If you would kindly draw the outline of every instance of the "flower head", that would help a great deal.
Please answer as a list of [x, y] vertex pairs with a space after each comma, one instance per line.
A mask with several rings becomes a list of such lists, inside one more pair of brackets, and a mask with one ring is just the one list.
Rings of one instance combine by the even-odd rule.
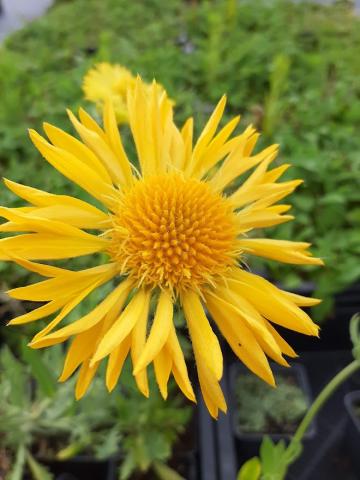
[[[12, 209], [1, 207], [0, 212], [8, 221], [0, 226], [0, 231], [25, 233], [0, 240], [0, 259], [13, 261], [48, 278], [38, 283], [10, 290], [9, 294], [14, 298], [45, 302], [42, 306], [11, 321], [12, 324], [23, 324], [58, 313], [31, 341], [32, 348], [42, 348], [72, 339], [60, 379], [64, 381], [80, 367], [76, 390], [78, 399], [85, 393], [101, 361], [107, 357], [106, 384], [110, 391], [116, 386], [126, 356], [131, 355], [136, 383], [144, 395], [149, 395], [147, 369], [152, 362], [161, 393], [166, 399], [168, 378], [172, 374], [184, 394], [193, 401], [195, 397], [173, 321], [173, 308], [176, 301], [183, 309], [191, 339], [202, 393], [210, 413], [217, 418], [219, 408], [226, 412], [226, 404], [219, 383], [222, 373], [222, 355], [219, 343], [206, 314], [206, 310], [237, 356], [258, 376], [273, 386], [274, 380], [267, 357], [287, 366], [284, 356], [295, 357], [295, 353], [275, 329], [276, 324], [307, 335], [317, 335], [318, 328], [299, 307], [314, 305], [319, 301], [283, 291], [245, 268], [245, 257], [254, 255], [288, 263], [321, 265], [322, 261], [311, 256], [306, 243], [253, 237], [252, 230], [269, 227], [291, 220], [288, 205], [277, 203], [293, 191], [301, 181], [277, 182], [289, 165], [270, 168], [279, 148], [275, 145], [253, 155], [258, 135], [251, 126], [238, 136], [231, 136], [240, 118], [235, 118], [218, 131], [226, 101], [225, 96], [220, 100], [197, 141], [193, 144], [193, 122], [190, 118], [180, 131], [174, 123], [172, 105], [165, 93], [160, 96], [155, 82], [150, 89], [138, 77], [135, 87], [128, 91], [129, 122], [136, 148], [139, 172], [129, 162], [118, 131], [113, 107], [110, 101], [105, 102], [102, 129], [83, 109], [79, 111], [79, 119], [69, 112], [70, 119], [81, 141], [50, 124], [44, 124], [47, 140], [34, 131], [30, 132], [31, 139], [48, 162], [102, 204], [103, 208], [66, 195], [56, 195], [5, 180], [7, 187], [30, 204], [25, 207]], [[114, 281], [114, 289], [94, 309], [78, 320], [59, 326], [69, 313], [94, 290], [109, 281]], [[89, 255], [98, 252], [107, 252], [109, 262], [79, 272], [37, 262]], [[153, 318], [149, 318], [150, 302], [157, 304]], [[244, 174], [245, 178], [237, 188], [233, 182]]]
[[[106, 101], [110, 99], [113, 105], [116, 116], [117, 124], [128, 123], [127, 95], [128, 90], [135, 88], [136, 79], [128, 69], [118, 64], [111, 64], [104, 62], [96, 65], [87, 72], [83, 81], [83, 91], [86, 99], [96, 104], [101, 112]], [[163, 87], [159, 84], [156, 84], [159, 96], [164, 91]], [[151, 85], [144, 84], [146, 92], [150, 92]]]

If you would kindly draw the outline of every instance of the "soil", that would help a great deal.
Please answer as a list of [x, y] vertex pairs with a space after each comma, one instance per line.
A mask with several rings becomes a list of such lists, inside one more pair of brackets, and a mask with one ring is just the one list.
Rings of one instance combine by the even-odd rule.
[[0, 448], [0, 480], [5, 480], [5, 477], [9, 472], [11, 465], [11, 460], [6, 450], [2, 448]]

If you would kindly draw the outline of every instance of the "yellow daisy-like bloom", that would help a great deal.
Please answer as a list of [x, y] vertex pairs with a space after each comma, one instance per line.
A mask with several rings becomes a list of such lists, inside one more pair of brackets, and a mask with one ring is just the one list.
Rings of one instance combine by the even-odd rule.
[[[136, 79], [128, 69], [118, 64], [111, 64], [104, 62], [96, 65], [88, 71], [83, 80], [83, 91], [86, 99], [96, 104], [101, 112], [105, 103], [110, 99], [113, 105], [118, 124], [128, 123], [129, 117], [127, 107], [127, 93], [129, 89], [135, 89]], [[161, 95], [164, 90], [160, 84], [157, 84], [158, 94]], [[145, 89], [150, 94], [151, 85], [144, 83]]]
[[[193, 122], [190, 117], [180, 131], [174, 123], [172, 105], [165, 93], [159, 98], [157, 84], [153, 84], [150, 96], [140, 78], [128, 93], [129, 121], [137, 152], [141, 173], [132, 167], [124, 150], [111, 102], [105, 104], [102, 128], [81, 108], [78, 119], [69, 111], [69, 117], [82, 141], [49, 124], [43, 124], [50, 143], [34, 131], [30, 131], [31, 140], [49, 163], [104, 205], [104, 210], [68, 195], [57, 195], [5, 180], [7, 187], [28, 202], [29, 206], [18, 208], [0, 208], [0, 214], [8, 220], [0, 228], [4, 232], [25, 232], [0, 240], [0, 259], [13, 261], [48, 278], [36, 284], [13, 289], [9, 293], [13, 298], [43, 302], [42, 306], [13, 320], [10, 324], [24, 324], [59, 312], [34, 338], [30, 345], [34, 348], [48, 347], [73, 337], [60, 379], [66, 380], [80, 367], [75, 397], [84, 395], [101, 361], [107, 357], [106, 384], [110, 391], [116, 385], [125, 359], [130, 353], [134, 368], [133, 373], [140, 391], [148, 396], [147, 367], [153, 362], [157, 381], [162, 395], [166, 399], [168, 379], [171, 373], [185, 396], [196, 401], [173, 321], [174, 301], [182, 306], [192, 343], [202, 394], [212, 416], [217, 417], [219, 409], [226, 412], [226, 404], [219, 383], [223, 369], [222, 355], [218, 340], [206, 315], [207, 310], [235, 353], [248, 368], [271, 385], [275, 383], [267, 357], [287, 366], [284, 356], [295, 357], [295, 353], [273, 327], [277, 325], [308, 335], [317, 335], [319, 329], [299, 307], [314, 305], [319, 301], [280, 290], [264, 279], [248, 271], [241, 265], [246, 255], [255, 255], [287, 263], [321, 265], [322, 261], [309, 255], [307, 243], [248, 237], [250, 231], [283, 223], [294, 218], [286, 213], [290, 206], [277, 203], [296, 188], [300, 181], [276, 182], [289, 165], [269, 169], [279, 149], [275, 144], [256, 154], [252, 152], [259, 135], [252, 127], [231, 138], [240, 117], [233, 119], [217, 132], [226, 102], [225, 96], [219, 102], [200, 136], [193, 147]], [[117, 284], [105, 299], [82, 318], [56, 329], [62, 320], [91, 292], [111, 280]], [[33, 261], [71, 258], [105, 251], [109, 257], [109, 263], [80, 271], [73, 271]], [[245, 179], [239, 188], [234, 187], [234, 179], [245, 173]], [[154, 318], [149, 318], [150, 301], [156, 304]]]

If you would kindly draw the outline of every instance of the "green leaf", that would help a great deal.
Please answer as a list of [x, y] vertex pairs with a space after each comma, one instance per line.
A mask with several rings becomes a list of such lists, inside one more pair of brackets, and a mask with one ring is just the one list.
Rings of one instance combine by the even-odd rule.
[[270, 437], [265, 436], [260, 447], [260, 455], [262, 471], [262, 476], [263, 480], [284, 480], [287, 470], [288, 460], [286, 456], [286, 449], [285, 442], [281, 440], [278, 444], [274, 444]]
[[4, 346], [1, 351], [1, 358], [0, 356], [1, 367], [4, 372], [4, 376], [9, 380], [10, 384], [11, 391], [9, 396], [11, 403], [17, 406], [25, 407], [26, 403], [27, 395], [26, 396], [28, 386], [27, 382], [27, 378], [25, 372], [25, 368], [15, 357], [7, 346]]
[[26, 451], [26, 457], [27, 463], [30, 469], [32, 476], [34, 480], [53, 480], [54, 476], [48, 471], [48, 469], [38, 463], [35, 459], [30, 453], [31, 452]]
[[21, 349], [22, 357], [26, 363], [30, 366], [31, 372], [34, 377], [37, 381], [39, 387], [44, 395], [49, 397], [54, 395], [56, 391], [57, 385], [55, 376], [45, 364], [42, 359], [40, 351], [29, 348], [26, 343], [22, 343]]
[[259, 480], [261, 472], [261, 465], [260, 461], [258, 457], [253, 457], [244, 463], [241, 468], [238, 474], [237, 479], [238, 480]]
[[8, 477], [8, 480], [22, 480], [24, 476], [25, 458], [26, 449], [24, 445], [20, 444], [18, 447], [16, 454], [15, 463]]
[[180, 475], [173, 469], [167, 465], [161, 462], [155, 462], [153, 466], [153, 468], [157, 475], [159, 479], [160, 480], [186, 480]]

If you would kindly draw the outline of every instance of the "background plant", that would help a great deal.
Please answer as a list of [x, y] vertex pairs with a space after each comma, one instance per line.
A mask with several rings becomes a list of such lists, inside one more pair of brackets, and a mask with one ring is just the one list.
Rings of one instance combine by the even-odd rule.
[[[308, 407], [308, 401], [304, 393], [291, 377], [291, 373], [286, 372], [285, 374], [277, 376], [277, 388], [273, 389], [255, 376], [247, 374], [242, 374], [237, 377], [235, 385], [235, 394], [237, 402], [237, 412], [236, 416], [239, 429], [243, 432], [274, 433], [279, 433], [292, 431], [294, 427], [302, 418]], [[274, 432], [273, 429], [279, 429]]]
[[[29, 349], [24, 343], [21, 350], [23, 361], [17, 359], [6, 345], [0, 351], [0, 452], [7, 454], [10, 470], [5, 478], [9, 480], [22, 480], [25, 470], [31, 472], [33, 480], [50, 480], [52, 476], [42, 463], [40, 459], [52, 459], [65, 460], [79, 454], [88, 454], [100, 459], [106, 459], [114, 455], [120, 455], [119, 478], [125, 480], [135, 473], [151, 471], [162, 480], [181, 480], [180, 476], [166, 464], [173, 454], [173, 448], [180, 435], [185, 431], [191, 415], [191, 408], [182, 406], [179, 397], [174, 396], [166, 403], [157, 392], [153, 391], [149, 400], [139, 394], [129, 370], [124, 374], [121, 389], [109, 394], [106, 390], [100, 378], [96, 379], [89, 394], [80, 401], [76, 401], [73, 394], [74, 380], [58, 385], [55, 376], [59, 369], [62, 357], [62, 351], [56, 348], [42, 353]], [[152, 378], [152, 390], [156, 388]], [[51, 371], [47, 365], [52, 365]]]
[[299, 457], [302, 451], [302, 440], [311, 423], [322, 407], [335, 391], [338, 388], [352, 375], [360, 369], [360, 314], [356, 314], [351, 319], [349, 325], [349, 330], [350, 336], [353, 346], [352, 352], [353, 356], [353, 361], [336, 374], [321, 391], [312, 403], [287, 446], [283, 440], [275, 444], [268, 435], [264, 437], [260, 446], [259, 457], [254, 457], [245, 462], [238, 474], [237, 480], [285, 480], [288, 469]]
[[[4, 93], [0, 107], [0, 173], [20, 182], [31, 179], [32, 184], [47, 190], [83, 195], [42, 161], [26, 136], [27, 127], [40, 128], [44, 119], [68, 130], [64, 107], [76, 108], [81, 102], [81, 79], [88, 68], [98, 61], [112, 61], [124, 64], [134, 73], [138, 72], [148, 80], [155, 76], [176, 100], [178, 121], [195, 112], [199, 128], [222, 93], [228, 92], [229, 106], [228, 115], [243, 112], [243, 126], [250, 121], [264, 131], [263, 143], [273, 141], [282, 144], [280, 160], [295, 164], [289, 175], [304, 178], [305, 182], [292, 197], [296, 221], [277, 228], [275, 236], [313, 242], [315, 254], [324, 258], [327, 264], [325, 269], [302, 268], [295, 273], [289, 267], [270, 264], [270, 275], [292, 289], [308, 278], [316, 282], [316, 295], [326, 299], [313, 313], [322, 318], [331, 311], [334, 294], [359, 278], [360, 201], [360, 92], [359, 87], [360, 61], [357, 54], [360, 44], [360, 22], [346, 6], [327, 7], [286, 0], [259, 0], [255, 8], [251, 0], [193, 2], [153, 0], [141, 4], [124, 0], [75, 0], [71, 2], [58, 1], [47, 15], [11, 36], [1, 48], [0, 63], [0, 88]], [[9, 286], [23, 282], [24, 272], [4, 263], [0, 266], [4, 280]], [[2, 205], [15, 206], [18, 202], [4, 187], [0, 193]]]

